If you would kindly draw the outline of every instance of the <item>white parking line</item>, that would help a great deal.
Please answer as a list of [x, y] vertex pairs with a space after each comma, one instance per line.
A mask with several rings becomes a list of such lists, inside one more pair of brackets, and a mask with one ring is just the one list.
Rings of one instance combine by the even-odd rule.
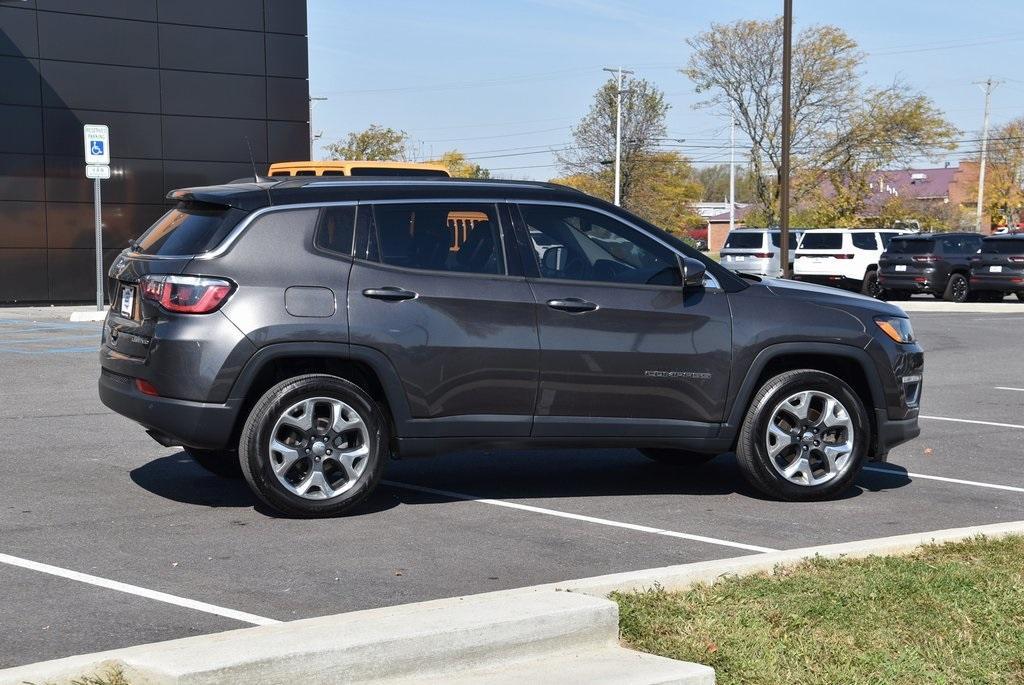
[[0, 563], [40, 572], [116, 591], [134, 595], [182, 607], [220, 616], [255, 625], [267, 625], [280, 623], [280, 621], [177, 596], [71, 570], [0, 553]]
[[871, 466], [865, 466], [862, 470], [867, 471], [927, 480], [931, 480], [992, 489], [1024, 493], [1024, 488], [952, 478], [928, 475], [910, 472], [905, 472], [894, 469]]
[[955, 418], [923, 415], [920, 415], [919, 418], [923, 419], [962, 423], [983, 425], [1021, 429], [1024, 429], [1024, 425], [974, 420]]
[[500, 500], [481, 498], [472, 495], [399, 482], [384, 480], [382, 484], [414, 491], [438, 495], [453, 499], [475, 502], [584, 522], [653, 534], [758, 552], [770, 552], [778, 550], [770, 548], [697, 535], [666, 530], [657, 528], [565, 512]]
[[995, 390], [996, 389], [1011, 391], [1017, 391], [1024, 392], [1024, 388], [1005, 387], [1001, 386], [995, 386]]

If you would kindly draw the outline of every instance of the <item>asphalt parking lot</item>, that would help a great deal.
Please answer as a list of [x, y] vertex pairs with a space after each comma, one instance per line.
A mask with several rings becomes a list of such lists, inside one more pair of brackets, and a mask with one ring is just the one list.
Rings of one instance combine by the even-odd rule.
[[894, 450], [887, 465], [870, 467], [844, 499], [810, 505], [765, 501], [742, 484], [730, 454], [696, 470], [677, 470], [653, 463], [631, 450], [466, 453], [390, 464], [386, 484], [357, 514], [340, 519], [307, 521], [278, 518], [254, 501], [243, 482], [220, 479], [202, 470], [176, 449], [160, 447], [131, 422], [106, 410], [96, 398], [98, 324], [0, 317], [0, 466], [0, 668], [79, 653], [272, 622], [643, 568], [905, 533], [1024, 519], [1024, 358], [1018, 353], [1024, 325], [1024, 304], [1018, 313], [913, 313], [912, 320], [927, 355], [921, 438]]

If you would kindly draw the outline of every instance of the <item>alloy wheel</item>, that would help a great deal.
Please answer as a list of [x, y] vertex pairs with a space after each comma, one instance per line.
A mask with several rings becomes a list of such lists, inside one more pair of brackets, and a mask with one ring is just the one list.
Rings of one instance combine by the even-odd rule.
[[297, 402], [281, 413], [272, 430], [269, 447], [270, 465], [280, 484], [291, 493], [305, 499], [322, 500], [334, 498], [348, 491], [355, 485], [366, 468], [370, 452], [369, 435], [364, 421], [350, 405], [332, 397], [314, 397]]
[[778, 404], [772, 412], [765, 434], [765, 444], [768, 457], [778, 474], [792, 483], [803, 486], [814, 486], [829, 482], [847, 471], [853, 460], [855, 432], [850, 414], [838, 399], [825, 392], [813, 390], [795, 393]]

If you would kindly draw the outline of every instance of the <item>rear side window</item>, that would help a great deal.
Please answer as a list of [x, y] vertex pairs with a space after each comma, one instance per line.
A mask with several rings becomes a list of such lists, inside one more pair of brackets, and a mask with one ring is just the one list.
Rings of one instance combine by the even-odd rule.
[[180, 203], [162, 217], [145, 232], [136, 243], [136, 251], [141, 254], [156, 255], [191, 255], [200, 254], [213, 248], [223, 240], [244, 213], [226, 206], [193, 202]]
[[852, 233], [852, 243], [855, 248], [867, 250], [878, 250], [878, 245], [876, 237], [874, 233]]
[[981, 251], [985, 254], [1012, 255], [1024, 255], [1024, 238], [1019, 239], [987, 239], [983, 240]]
[[759, 232], [733, 232], [728, 235], [724, 248], [729, 249], [758, 249], [762, 248], [763, 242], [763, 233]]
[[505, 274], [505, 265], [500, 226], [496, 208], [493, 204], [440, 203], [381, 204], [373, 207], [373, 222], [376, 228], [376, 248], [381, 262], [400, 267], [439, 271], [486, 274]]
[[351, 254], [353, 240], [356, 211], [355, 206], [337, 206], [325, 208], [321, 211], [314, 239], [314, 245], [321, 249], [345, 255]]
[[900, 235], [899, 233], [891, 232], [882, 232], [878, 235], [880, 235], [882, 241], [883, 249], [887, 248], [891, 240], [892, 240]]
[[805, 233], [800, 244], [800, 249], [841, 249], [843, 234], [839, 233], [826, 233], [810, 231]]
[[[798, 235], [790, 231], [789, 236], [789, 246], [790, 250], [795, 250], [798, 244]], [[777, 232], [770, 233], [772, 246], [777, 248], [780, 247], [781, 234]]]
[[935, 240], [896, 238], [891, 240], [886, 250], [889, 254], [902, 255], [919, 255], [935, 253]]

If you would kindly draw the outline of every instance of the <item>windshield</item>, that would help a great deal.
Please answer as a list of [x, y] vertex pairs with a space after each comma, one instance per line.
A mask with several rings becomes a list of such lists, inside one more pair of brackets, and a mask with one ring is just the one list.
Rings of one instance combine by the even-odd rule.
[[890, 241], [888, 246], [886, 252], [890, 254], [907, 255], [917, 255], [930, 254], [935, 252], [935, 240], [894, 238]]
[[1018, 239], [995, 239], [991, 240], [987, 239], [983, 241], [981, 251], [984, 254], [1015, 255], [1024, 255], [1024, 238]]
[[827, 233], [810, 231], [805, 233], [800, 244], [800, 249], [841, 249], [843, 234], [839, 233]]

